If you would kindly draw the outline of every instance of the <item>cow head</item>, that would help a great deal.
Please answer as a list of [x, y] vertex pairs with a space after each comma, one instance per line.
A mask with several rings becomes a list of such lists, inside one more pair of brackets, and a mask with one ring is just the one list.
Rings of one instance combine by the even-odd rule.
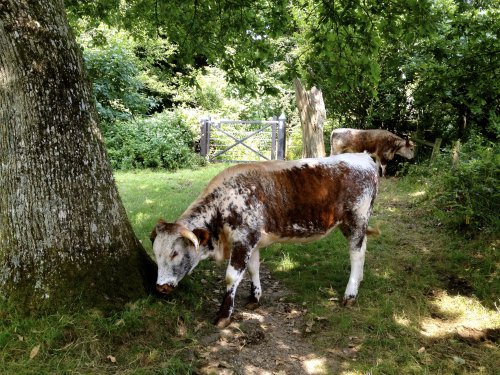
[[414, 144], [407, 137], [402, 143], [396, 153], [397, 154], [404, 157], [408, 159], [412, 159], [414, 156]]
[[156, 259], [158, 267], [157, 289], [159, 292], [167, 294], [173, 291], [183, 277], [194, 269], [200, 260], [204, 258], [200, 248], [205, 245], [209, 238], [208, 231], [201, 229], [196, 229], [192, 231], [181, 225], [174, 223], [170, 223], [160, 220], [151, 233], [151, 239], [153, 243], [153, 249]]

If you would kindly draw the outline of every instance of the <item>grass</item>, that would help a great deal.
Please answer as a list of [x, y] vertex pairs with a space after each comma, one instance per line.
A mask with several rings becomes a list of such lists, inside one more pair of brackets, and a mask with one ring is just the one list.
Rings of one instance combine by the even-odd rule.
[[344, 374], [493, 374], [500, 366], [500, 359], [497, 342], [500, 331], [500, 283], [498, 272], [498, 242], [490, 238], [479, 238], [473, 241], [466, 241], [459, 235], [448, 232], [424, 211], [420, 210], [418, 188], [395, 180], [383, 180], [379, 197], [374, 210], [374, 221], [381, 223], [382, 236], [369, 239], [364, 279], [357, 304], [351, 309], [339, 307], [349, 272], [349, 260], [346, 252], [347, 244], [339, 232], [313, 245], [275, 245], [263, 253], [264, 260], [276, 276], [295, 292], [294, 300], [299, 303], [306, 303], [309, 311], [309, 321], [314, 324], [310, 339], [321, 353], [338, 353]]
[[223, 164], [214, 164], [204, 168], [195, 170], [180, 170], [174, 173], [153, 171], [116, 172], [115, 177], [120, 193], [125, 205], [129, 219], [139, 239], [147, 250], [151, 250], [151, 245], [149, 234], [159, 218], [172, 222], [178, 218], [203, 189], [211, 178], [227, 166]]
[[[294, 292], [292, 299], [298, 304], [307, 305], [309, 330], [304, 339], [313, 341], [317, 352], [337, 357], [341, 375], [362, 374], [494, 374], [500, 367], [498, 345], [500, 326], [498, 264], [498, 242], [490, 237], [467, 240], [438, 226], [429, 213], [419, 208], [420, 187], [395, 180], [383, 180], [373, 220], [381, 223], [382, 235], [369, 240], [364, 279], [357, 304], [348, 309], [340, 306], [349, 271], [347, 243], [340, 233], [336, 232], [328, 238], [311, 244], [289, 245], [277, 244], [262, 252], [264, 263], [281, 282]], [[91, 309], [72, 314], [61, 313], [47, 316], [27, 318], [3, 309], [0, 300], [0, 374], [94, 373], [105, 374], [188, 374], [196, 372], [197, 360], [192, 354], [200, 336], [214, 330], [211, 321], [215, 312], [212, 299], [214, 295], [205, 291], [223, 287], [217, 279], [224, 270], [207, 261], [201, 264], [192, 275], [184, 279], [174, 296], [163, 300], [149, 298], [131, 303], [122, 311], [109, 313]], [[174, 221], [195, 198], [211, 177], [225, 166], [214, 165], [200, 170], [171, 173], [143, 171], [116, 173], [116, 180], [132, 225], [142, 243], [150, 251], [149, 233], [159, 217]]]

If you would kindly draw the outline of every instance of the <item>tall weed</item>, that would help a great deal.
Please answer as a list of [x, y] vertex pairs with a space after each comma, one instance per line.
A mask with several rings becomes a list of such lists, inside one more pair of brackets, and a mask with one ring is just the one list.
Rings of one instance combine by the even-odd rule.
[[499, 145], [485, 140], [479, 137], [474, 137], [463, 145], [458, 153], [458, 163], [452, 165], [452, 149], [447, 149], [443, 152], [433, 161], [410, 167], [409, 178], [418, 179], [427, 186], [427, 193], [423, 202], [434, 209], [436, 216], [449, 226], [453, 228], [474, 232], [481, 230], [496, 231], [500, 230], [500, 222], [498, 212], [500, 212], [500, 149]]

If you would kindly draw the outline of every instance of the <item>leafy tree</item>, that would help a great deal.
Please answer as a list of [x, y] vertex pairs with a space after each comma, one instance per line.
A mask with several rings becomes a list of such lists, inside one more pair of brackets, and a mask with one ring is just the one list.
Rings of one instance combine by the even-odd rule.
[[[301, 74], [312, 84], [318, 85], [323, 90], [329, 116], [337, 118], [342, 125], [361, 127], [370, 126], [373, 118], [384, 117], [373, 111], [380, 100], [387, 100], [379, 97], [380, 87], [383, 78], [388, 75], [395, 76], [400, 67], [392, 60], [394, 51], [390, 49], [389, 43], [400, 39], [402, 35], [415, 34], [422, 22], [417, 19], [426, 15], [428, 2], [407, 2], [399, 1], [381, 3], [377, 1], [356, 1], [340, 2], [328, 1], [318, 2], [305, 0], [296, 2], [293, 13], [300, 36], [296, 60]], [[397, 78], [394, 82], [401, 91], [404, 82]], [[388, 73], [385, 69], [393, 70]]]
[[166, 57], [155, 47], [142, 54], [139, 47], [135, 52], [141, 60], [151, 55], [149, 64], [163, 74], [159, 81], [172, 83], [170, 92], [195, 85], [199, 69], [214, 66], [224, 70], [229, 81], [237, 85], [237, 96], [283, 95], [283, 90], [292, 91], [293, 78], [300, 78], [306, 87], [316, 86], [323, 92], [328, 118], [337, 125], [361, 127], [382, 127], [399, 132], [409, 132], [417, 127], [428, 132], [428, 137], [443, 136], [447, 139], [465, 136], [468, 128], [475, 127], [492, 138], [497, 131], [498, 117], [498, 22], [498, 8], [495, 2], [487, 1], [438, 0], [434, 1], [396, 0], [389, 2], [370, 0], [331, 1], [307, 0], [282, 1], [212, 0], [202, 2], [135, 0], [127, 2], [98, 0], [78, 2], [69, 0], [70, 19], [86, 18], [91, 29], [102, 22], [129, 32], [141, 45], [160, 40], [173, 46], [172, 53]]
[[430, 34], [420, 40], [415, 50], [415, 56], [406, 63], [405, 69], [413, 78], [414, 89], [412, 94], [415, 101], [413, 105], [420, 113], [432, 132], [438, 136], [454, 139], [466, 137], [471, 129], [476, 129], [493, 140], [500, 134], [499, 108], [500, 89], [500, 10], [495, 2], [473, 1], [442, 1], [436, 3], [434, 10], [441, 20], [435, 33]]
[[102, 25], [90, 32], [81, 34], [79, 40], [83, 47], [85, 64], [93, 83], [97, 109], [102, 119], [109, 121], [118, 118], [126, 118], [139, 113], [146, 113], [149, 108], [155, 105], [155, 101], [143, 94], [144, 84], [140, 75], [140, 67], [141, 63], [134, 53], [134, 42], [127, 34]]
[[287, 16], [286, 9], [287, 1], [279, 1], [259, 0], [255, 1], [245, 0], [230, 1], [226, 0], [192, 1], [175, 0], [166, 2], [157, 0], [134, 0], [125, 2], [102, 0], [86, 0], [82, 1], [68, 0], [67, 5], [70, 17], [74, 21], [81, 18], [89, 19], [89, 27], [95, 27], [98, 22], [103, 21], [109, 25], [126, 29], [138, 40], [156, 38], [167, 39], [178, 48], [172, 62], [180, 72], [192, 65], [197, 68], [216, 63], [222, 55], [227, 54], [227, 71], [231, 70], [232, 65], [230, 56], [242, 52], [253, 55], [255, 65], [259, 65], [259, 56], [266, 53], [268, 36], [274, 36], [281, 28], [280, 24]]

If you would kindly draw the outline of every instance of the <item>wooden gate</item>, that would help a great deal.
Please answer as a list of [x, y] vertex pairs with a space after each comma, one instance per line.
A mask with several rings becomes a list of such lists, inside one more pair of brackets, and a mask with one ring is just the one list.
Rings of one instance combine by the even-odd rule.
[[243, 162], [265, 160], [283, 160], [285, 153], [285, 115], [267, 121], [215, 120], [208, 118], [200, 120], [201, 133], [200, 146], [200, 154], [205, 157], [211, 162]]

